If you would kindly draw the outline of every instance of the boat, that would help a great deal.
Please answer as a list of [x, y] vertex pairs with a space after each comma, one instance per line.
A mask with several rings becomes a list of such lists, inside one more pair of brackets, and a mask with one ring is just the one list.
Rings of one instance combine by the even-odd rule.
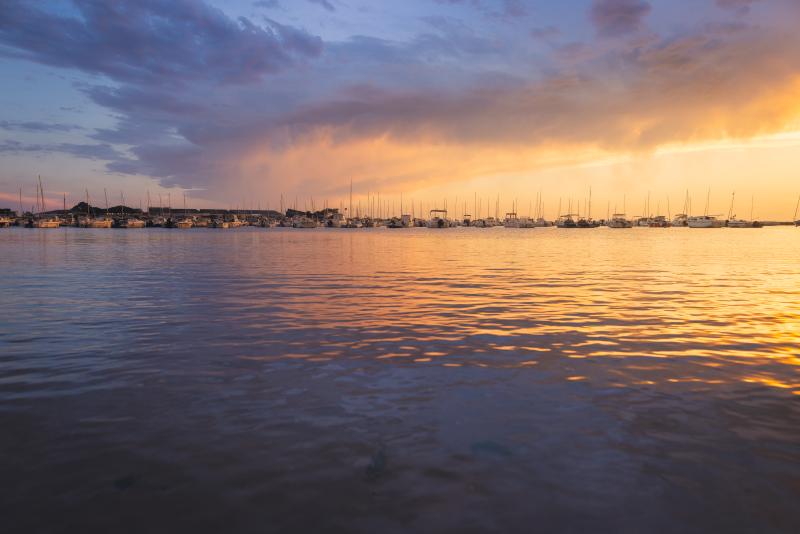
[[295, 217], [293, 220], [292, 225], [293, 228], [298, 228], [309, 229], [318, 227], [316, 221], [311, 218], [304, 216], [299, 217]]
[[391, 218], [387, 226], [389, 228], [408, 228], [412, 226], [413, 222], [411, 216], [406, 214], [399, 217], [395, 217]]
[[106, 217], [97, 217], [95, 218], [87, 216], [79, 217], [78, 226], [86, 228], [112, 228], [113, 224], [113, 219]]
[[230, 223], [220, 218], [215, 218], [210, 221], [209, 226], [211, 228], [222, 229], [226, 229], [230, 228]]
[[753, 203], [751, 199], [751, 220], [746, 220], [738, 219], [736, 214], [734, 213], [735, 191], [732, 195], [731, 203], [728, 214], [728, 218], [725, 225], [730, 228], [758, 228], [763, 226], [752, 221], [753, 209]]
[[130, 217], [128, 218], [124, 218], [119, 221], [119, 227], [122, 228], [136, 229], [137, 228], [143, 228], [147, 225], [144, 220], [134, 217]]
[[701, 216], [692, 216], [687, 218], [687, 226], [691, 228], [723, 228], [725, 221], [719, 219], [715, 216], [709, 215], [703, 215]]
[[176, 220], [174, 223], [174, 227], [180, 229], [188, 229], [194, 226], [193, 220], [188, 217], [187, 217]]
[[560, 215], [556, 221], [556, 228], [577, 228], [577, 224], [573, 218], [574, 214], [568, 214], [564, 215]]
[[688, 227], [688, 214], [678, 214], [673, 218], [671, 223], [673, 227]]
[[56, 217], [41, 217], [33, 220], [32, 227], [37, 228], [59, 228], [61, 225], [61, 221]]
[[632, 228], [632, 223], [626, 218], [625, 214], [613, 214], [611, 219], [608, 221], [607, 226], [610, 228]]
[[332, 213], [330, 217], [325, 220], [325, 226], [329, 228], [340, 228], [346, 225], [346, 220], [343, 214], [338, 212]]
[[0, 228], [10, 227], [12, 225], [13, 221], [10, 217], [2, 216], [0, 216]]
[[648, 227], [653, 228], [666, 228], [671, 226], [670, 220], [669, 222], [666, 216], [659, 215], [648, 218]]
[[510, 212], [505, 214], [505, 218], [503, 224], [504, 228], [521, 228], [521, 223], [516, 212]]
[[727, 220], [726, 226], [730, 228], [747, 228], [760, 227], [758, 226], [754, 226], [754, 222], [750, 221], [739, 219], [734, 215], [731, 219]]
[[427, 223], [427, 228], [450, 228], [450, 222], [447, 216], [448, 210], [434, 209], [429, 212], [430, 217]]

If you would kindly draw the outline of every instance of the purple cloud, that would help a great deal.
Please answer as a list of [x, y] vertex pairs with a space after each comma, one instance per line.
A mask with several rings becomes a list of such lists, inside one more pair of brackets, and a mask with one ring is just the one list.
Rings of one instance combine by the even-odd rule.
[[64, 16], [32, 7], [26, 2], [8, 0], [0, 12], [0, 44], [4, 46], [4, 54], [54, 66], [77, 68], [86, 72], [106, 75], [117, 81], [158, 85], [180, 84], [195, 79], [212, 80], [218, 83], [248, 83], [291, 65], [298, 56], [313, 57], [320, 54], [322, 46], [321, 40], [300, 30], [268, 20], [266, 26], [256, 25], [247, 18], [231, 19], [220, 10], [204, 3], [187, 0], [139, 0], [135, 2], [110, 2], [103, 0], [73, 0], [80, 17]]
[[332, 12], [336, 10], [336, 9], [332, 3], [328, 0], [306, 0], [310, 3], [312, 3], [320, 6], [327, 10]]
[[11, 131], [42, 132], [66, 132], [83, 129], [81, 126], [59, 123], [48, 123], [36, 121], [14, 121], [0, 120], [0, 129]]
[[651, 5], [643, 0], [594, 0], [590, 10], [591, 19], [599, 34], [603, 36], [615, 36], [627, 34], [637, 31], [641, 27], [643, 20], [651, 11]]
[[742, 14], [748, 13], [752, 5], [762, 0], [715, 0], [716, 5], [724, 9], [732, 10]]

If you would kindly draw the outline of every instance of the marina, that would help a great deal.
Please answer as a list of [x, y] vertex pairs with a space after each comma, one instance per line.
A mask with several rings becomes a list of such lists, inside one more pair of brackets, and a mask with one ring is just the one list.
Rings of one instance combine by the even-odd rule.
[[321, 228], [334, 229], [388, 228], [397, 229], [421, 227], [435, 229], [447, 229], [464, 227], [488, 229], [494, 228], [529, 229], [556, 228], [560, 229], [627, 228], [639, 227], [652, 228], [680, 227], [685, 228], [761, 228], [765, 226], [800, 225], [796, 210], [791, 221], [759, 221], [751, 219], [745, 220], [737, 218], [732, 205], [726, 218], [715, 215], [697, 215], [677, 214], [671, 219], [665, 215], [655, 215], [628, 217], [623, 213], [615, 213], [607, 218], [596, 219], [576, 213], [564, 214], [548, 221], [540, 210], [535, 217], [519, 215], [516, 211], [506, 213], [502, 220], [495, 217], [478, 218], [466, 213], [461, 217], [451, 217], [447, 209], [432, 208], [425, 219], [406, 213], [379, 215], [357, 215], [351, 218], [338, 209], [328, 208], [318, 211], [302, 211], [290, 208], [285, 211], [265, 210], [184, 209], [179, 211], [164, 207], [153, 207], [143, 210], [121, 205], [111, 208], [100, 208], [88, 204], [88, 199], [67, 210], [13, 211], [7, 208], [0, 211], [0, 228], [15, 226], [30, 228], [46, 228], [75, 227], [101, 229], [175, 228], [180, 229], [229, 229], [249, 226], [267, 228], [287, 227], [304, 230]]

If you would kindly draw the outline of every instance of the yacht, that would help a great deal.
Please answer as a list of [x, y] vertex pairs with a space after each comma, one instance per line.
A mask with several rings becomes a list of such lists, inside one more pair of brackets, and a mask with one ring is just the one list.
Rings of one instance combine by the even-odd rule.
[[174, 227], [180, 229], [188, 229], [194, 226], [193, 220], [187, 217], [185, 218], [179, 219], [174, 222]]
[[706, 215], [696, 216], [688, 217], [687, 222], [688, 227], [693, 228], [720, 228], [724, 226], [724, 221], [720, 220], [716, 216]]
[[613, 214], [612, 219], [606, 224], [610, 228], [632, 228], [632, 223], [626, 218], [625, 214]]

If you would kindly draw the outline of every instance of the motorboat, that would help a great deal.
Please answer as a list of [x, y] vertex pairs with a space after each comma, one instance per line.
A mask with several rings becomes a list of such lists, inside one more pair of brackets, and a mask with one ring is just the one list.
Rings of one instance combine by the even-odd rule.
[[451, 226], [448, 218], [447, 217], [447, 210], [433, 209], [435, 210], [430, 210], [430, 217], [427, 223], [427, 228], [448, 228]]

